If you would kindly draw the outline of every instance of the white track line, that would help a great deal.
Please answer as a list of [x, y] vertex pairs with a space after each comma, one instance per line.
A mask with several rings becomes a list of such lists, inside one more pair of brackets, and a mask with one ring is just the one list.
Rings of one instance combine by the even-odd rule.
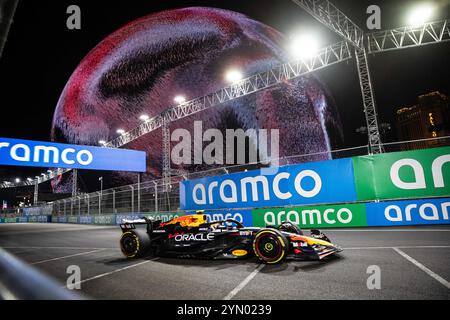
[[222, 299], [225, 300], [230, 300], [240, 291], [250, 282], [265, 265], [263, 264], [261, 264], [249, 275], [236, 287], [226, 296]]
[[393, 248], [393, 250], [394, 250], [406, 259], [412, 263], [427, 274], [442, 284], [448, 289], [450, 289], [450, 283], [435, 273], [419, 262], [408, 255], [404, 252], [398, 248]]
[[330, 229], [322, 228], [321, 230], [325, 232], [329, 231], [332, 232], [450, 232], [450, 228], [448, 229], [344, 229], [346, 228], [338, 229]]
[[0, 248], [5, 249], [59, 249], [80, 250], [120, 250], [120, 248], [109, 247], [72, 247], [52, 246], [48, 247], [38, 246], [0, 246]]
[[392, 249], [396, 248], [409, 249], [413, 249], [418, 248], [416, 249], [425, 248], [433, 249], [444, 248], [450, 248], [450, 246], [435, 246], [431, 245], [431, 246], [386, 246], [382, 246], [376, 247], [378, 246], [368, 247], [353, 247], [343, 248], [343, 250], [361, 250], [380, 249]]
[[31, 263], [31, 265], [35, 265], [44, 263], [54, 261], [68, 258], [78, 256], [89, 254], [91, 253], [103, 251], [105, 249], [96, 249], [98, 250], [94, 250], [86, 252], [85, 252], [69, 255], [53, 258], [48, 259], [35, 262]]
[[[46, 247], [30, 246], [32, 247], [24, 246], [6, 246], [4, 247], [0, 246], [0, 248], [5, 249], [57, 249], [80, 250], [120, 250], [120, 248], [108, 247], [64, 247], [60, 246]], [[344, 247], [343, 250], [356, 250], [377, 249], [393, 249], [394, 246], [369, 246], [367, 247]], [[395, 246], [397, 248], [411, 249], [416, 248], [450, 248], [450, 246], [442, 245], [419, 246]]]
[[33, 234], [40, 233], [38, 234], [47, 233], [64, 232], [79, 231], [89, 231], [96, 230], [109, 229], [118, 230], [113, 227], [115, 226], [102, 226], [100, 227], [94, 227], [80, 228], [62, 229], [58, 229], [38, 230], [27, 230], [7, 231], [2, 231], [2, 236], [5, 235], [18, 235], [29, 234]]
[[83, 280], [75, 283], [74, 282], [73, 286], [93, 280], [107, 276], [118, 272], [122, 271], [139, 266], [150, 262], [153, 261], [157, 260], [159, 258], [153, 258], [155, 259], [148, 260], [131, 265], [121, 268], [114, 270], [110, 272], [105, 273], [89, 278]]

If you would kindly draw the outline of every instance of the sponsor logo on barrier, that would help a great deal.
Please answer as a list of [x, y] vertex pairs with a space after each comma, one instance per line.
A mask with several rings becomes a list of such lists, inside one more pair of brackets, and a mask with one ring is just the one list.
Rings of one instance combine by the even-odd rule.
[[327, 227], [350, 226], [366, 226], [365, 209], [364, 204], [350, 204], [345, 206], [339, 205], [307, 207], [285, 208], [277, 208], [253, 210], [253, 220], [255, 226], [279, 225], [284, 221], [289, 221], [301, 227]]
[[80, 216], [79, 219], [79, 223], [82, 224], [92, 224], [93, 218], [92, 220], [92, 216], [88, 215], [84, 215], [86, 216]]
[[95, 147], [89, 146], [70, 145], [57, 143], [41, 142], [4, 138], [0, 138], [0, 164], [6, 165], [46, 167], [73, 168], [99, 170], [110, 170], [125, 171], [144, 172], [146, 169], [146, 153], [141, 151]]
[[450, 222], [449, 216], [450, 208], [450, 198], [445, 198], [441, 199], [427, 199], [415, 200], [393, 201], [373, 203], [366, 203], [367, 219], [368, 225], [373, 226], [411, 225], [430, 224], [449, 224]]
[[402, 152], [387, 153], [380, 155], [357, 157], [353, 158], [354, 165], [356, 186], [359, 200], [387, 199], [388, 198], [414, 198], [434, 196], [446, 196], [450, 195], [450, 147], [428, 149]]
[[68, 224], [69, 223], [77, 224], [78, 222], [79, 221], [77, 216], [69, 216], [67, 220]]
[[164, 222], [166, 222], [178, 217], [184, 215], [183, 213], [177, 213], [173, 214], [146, 214], [145, 216], [149, 218], [152, 218], [156, 220], [160, 220]]
[[99, 216], [94, 216], [94, 224], [111, 225], [115, 224], [116, 223], [114, 215], [101, 215]]
[[351, 159], [341, 159], [330, 161], [326, 161], [280, 167], [273, 174], [260, 170], [232, 174], [180, 182], [180, 207], [184, 210], [242, 207], [253, 207], [316, 203], [325, 202], [339, 202], [356, 200], [356, 194], [354, 186], [352, 163]]
[[[207, 217], [207, 222], [214, 221], [222, 221], [228, 219], [233, 219], [245, 225], [245, 226], [249, 226], [253, 224], [252, 219], [252, 211], [250, 210], [220, 210], [216, 211], [205, 211], [204, 213]], [[192, 211], [190, 212], [186, 212], [186, 214], [192, 214], [196, 213]]]

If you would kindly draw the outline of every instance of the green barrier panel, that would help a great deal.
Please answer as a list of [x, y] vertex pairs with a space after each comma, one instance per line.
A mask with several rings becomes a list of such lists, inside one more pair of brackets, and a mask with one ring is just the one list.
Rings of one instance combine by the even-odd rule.
[[289, 221], [296, 224], [302, 228], [316, 228], [339, 227], [354, 227], [367, 226], [365, 204], [359, 204], [334, 205], [322, 206], [309, 206], [286, 208], [276, 208], [258, 209], [252, 210], [253, 226], [258, 227], [263, 227], [267, 225], [278, 225], [284, 221]]
[[412, 198], [446, 196], [450, 195], [450, 147], [441, 147], [421, 150], [387, 153], [378, 155], [353, 157], [353, 163], [358, 200], [390, 199], [399, 198]]
[[0, 223], [5, 223], [4, 220], [4, 218], [0, 218]]
[[115, 215], [101, 215], [99, 216], [94, 216], [93, 220], [93, 224], [110, 225], [115, 225]]
[[6, 217], [8, 218], [4, 218], [4, 223], [15, 223], [17, 222], [17, 218], [15, 217]]
[[75, 224], [79, 223], [79, 221], [78, 216], [68, 216], [67, 219], [67, 223], [71, 223]]

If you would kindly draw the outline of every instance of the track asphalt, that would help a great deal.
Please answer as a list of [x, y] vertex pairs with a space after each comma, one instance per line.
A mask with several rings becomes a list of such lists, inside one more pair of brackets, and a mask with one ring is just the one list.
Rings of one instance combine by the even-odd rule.
[[[319, 262], [307, 262], [295, 261], [272, 265], [261, 264], [255, 259], [236, 261], [214, 261], [160, 258], [156, 257], [133, 260], [125, 259], [117, 245], [121, 232], [119, 227], [58, 224], [0, 224], [0, 247], [65, 285], [68, 277], [67, 268], [72, 265], [79, 266], [81, 271], [81, 288], [78, 292], [88, 298], [99, 299], [311, 299], [450, 299], [450, 226], [422, 226], [394, 228], [348, 229], [326, 229], [322, 230], [332, 241], [345, 249], [340, 254]], [[368, 289], [367, 283], [372, 274], [372, 270], [380, 270], [380, 289]]]

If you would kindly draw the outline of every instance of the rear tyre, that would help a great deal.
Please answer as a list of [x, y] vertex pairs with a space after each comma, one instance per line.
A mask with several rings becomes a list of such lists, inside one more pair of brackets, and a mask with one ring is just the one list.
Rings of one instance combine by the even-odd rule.
[[147, 232], [142, 230], [134, 229], [123, 233], [120, 240], [120, 247], [123, 254], [128, 258], [134, 258], [141, 257], [149, 251], [150, 245], [150, 238]]
[[275, 229], [264, 229], [259, 232], [256, 235], [253, 242], [253, 248], [256, 256], [262, 261], [269, 264], [279, 263], [285, 256], [288, 249], [288, 241], [284, 235], [279, 231]]

